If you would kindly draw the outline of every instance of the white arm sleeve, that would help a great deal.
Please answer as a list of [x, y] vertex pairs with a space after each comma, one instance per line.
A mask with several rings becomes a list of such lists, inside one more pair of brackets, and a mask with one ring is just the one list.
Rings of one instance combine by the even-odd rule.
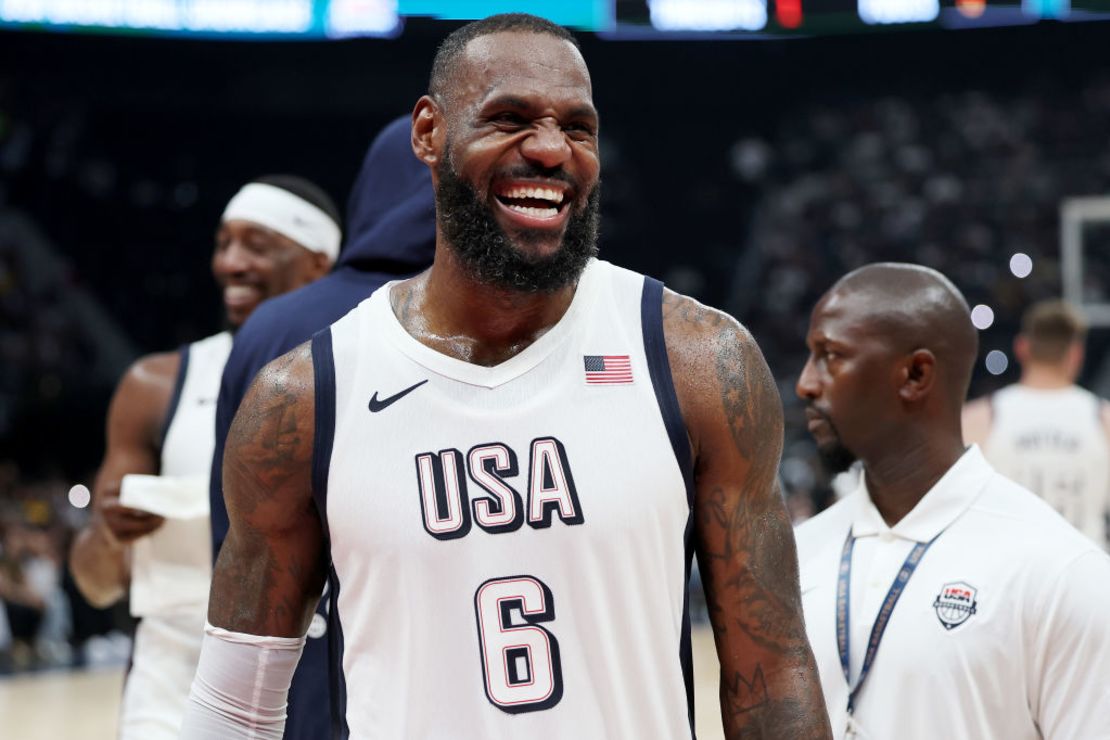
[[180, 735], [181, 740], [281, 740], [286, 720], [287, 696], [293, 674], [305, 644], [305, 638], [266, 637], [233, 632], [206, 624], [200, 657]]

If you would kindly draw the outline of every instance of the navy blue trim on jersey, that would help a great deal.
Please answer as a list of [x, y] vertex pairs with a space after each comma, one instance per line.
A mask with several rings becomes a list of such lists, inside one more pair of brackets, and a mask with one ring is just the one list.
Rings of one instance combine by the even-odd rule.
[[190, 345], [185, 344], [178, 351], [180, 358], [179, 366], [175, 381], [174, 387], [162, 426], [159, 438], [158, 446], [159, 450], [163, 449], [168, 432], [180, 401], [187, 372], [190, 354]]
[[691, 620], [689, 598], [691, 570], [693, 559], [693, 538], [694, 520], [692, 509], [684, 533], [685, 567], [685, 573], [680, 643], [680, 662], [683, 672], [687, 695], [691, 737], [696, 740], [695, 718], [694, 711], [694, 674], [692, 654]]
[[336, 393], [334, 360], [332, 350], [332, 337], [329, 327], [313, 335], [311, 342], [311, 350], [314, 372], [314, 440], [311, 475], [314, 499], [324, 531], [325, 538], [331, 541], [326, 513], [328, 475], [334, 439], [336, 412]]
[[329, 568], [326, 614], [328, 626], [327, 634], [328, 642], [328, 671], [331, 688], [330, 692], [331, 736], [334, 740], [348, 740], [350, 732], [347, 720], [347, 690], [343, 665], [343, 659], [345, 644], [339, 612], [338, 602], [341, 588], [338, 576], [333, 566]]
[[682, 631], [680, 639], [680, 660], [686, 687], [691, 737], [696, 738], [694, 714], [694, 697], [689, 596], [689, 585], [693, 551], [693, 510], [694, 492], [692, 451], [675, 389], [664, 338], [662, 308], [663, 284], [654, 278], [645, 277], [641, 301], [641, 323], [646, 359], [652, 384], [668, 436], [684, 481], [690, 514], [684, 535], [685, 553], [685, 586], [683, 600]]
[[694, 491], [692, 451], [676, 393], [664, 339], [662, 313], [662, 297], [663, 285], [660, 281], [645, 276], [641, 307], [641, 320], [646, 358], [652, 383], [667, 432], [686, 486], [688, 504], [692, 507]]
[[[330, 326], [314, 334], [311, 341], [311, 349], [314, 371], [314, 442], [311, 474], [314, 501], [317, 509], [330, 559], [330, 529], [327, 516], [327, 493], [330, 463], [333, 449], [336, 417], [336, 381]], [[350, 737], [346, 719], [346, 686], [342, 668], [344, 642], [338, 608], [340, 585], [335, 569], [330, 566], [328, 575], [327, 616], [328, 626], [327, 633], [328, 641], [331, 712], [331, 737], [340, 740]]]

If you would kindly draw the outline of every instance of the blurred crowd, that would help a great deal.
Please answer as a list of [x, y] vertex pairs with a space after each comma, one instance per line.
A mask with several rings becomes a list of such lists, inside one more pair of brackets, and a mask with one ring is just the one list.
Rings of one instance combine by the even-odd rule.
[[24, 250], [18, 249], [6, 219], [0, 218], [0, 436], [10, 433], [20, 414], [29, 407], [57, 401], [66, 386], [80, 385], [94, 355], [94, 338], [81, 331], [73, 316], [63, 308], [62, 294], [68, 287], [59, 281], [37, 281], [29, 279]]
[[[811, 307], [835, 279], [857, 266], [874, 261], [910, 261], [934, 267], [952, 278], [972, 303], [991, 307], [995, 322], [981, 332], [981, 356], [991, 349], [1007, 351], [1023, 309], [1033, 301], [1060, 295], [1059, 210], [1067, 197], [1110, 195], [1110, 154], [1105, 133], [1110, 127], [1110, 80], [1099, 78], [1070, 93], [1032, 86], [1014, 93], [961, 92], [811, 104], [786, 114], [773, 137], [745, 137], [734, 144], [730, 154], [734, 173], [757, 192], [747, 244], [740, 257], [729, 309], [752, 329], [779, 380], [788, 415], [783, 475], [796, 517], [824, 504], [830, 492], [815, 459], [793, 386], [806, 359], [804, 338]], [[1088, 356], [1089, 378], [1108, 359], [1105, 333], [1093, 332]], [[1012, 372], [998, 378], [978, 369], [971, 395], [978, 396], [1015, 377]], [[1091, 301], [1106, 295], [1110, 281], [1100, 282], [1097, 263], [1087, 274]], [[1023, 278], [1010, 271], [1010, 260], [1015, 253], [1029, 256], [1033, 271]]]
[[[1008, 348], [1022, 309], [1032, 301], [1060, 294], [1059, 207], [1067, 197], [1110, 195], [1110, 79], [1094, 78], [1069, 88], [1027, 83], [1020, 91], [911, 93], [852, 99], [811, 97], [777, 113], [774, 125], [702, 142], [720, 151], [721, 172], [681, 172], [703, 212], [656, 215], [690, 228], [719, 228], [716, 240], [652, 245], [669, 283], [733, 313], [753, 331], [775, 373], [787, 411], [787, 437], [781, 473], [793, 517], [801, 520], [827, 505], [833, 493], [807, 434], [793, 386], [806, 359], [804, 339], [810, 309], [822, 292], [847, 270], [875, 260], [914, 261], [948, 274], [974, 303], [992, 307], [995, 323], [982, 332], [982, 351]], [[30, 279], [26, 259], [0, 217], [0, 441], [0, 660], [0, 671], [115, 660], [125, 653], [126, 608], [97, 613], [81, 601], [65, 573], [63, 552], [85, 513], [67, 503], [66, 493], [101, 453], [98, 436], [111, 386], [86, 375], [99, 341], [61, 300], [78, 276], [142, 350], [167, 349], [212, 330], [218, 302], [202, 300], [211, 288], [206, 258], [214, 215], [211, 204], [227, 196], [185, 158], [186, 146], [163, 161], [144, 151], [128, 129], [72, 115], [51, 126], [5, 125], [0, 111], [0, 168], [9, 184], [0, 186], [0, 210], [8, 203], [35, 215], [52, 243], [65, 245], [72, 268], [40, 283]], [[636, 177], [631, 145], [622, 153], [622, 131], [611, 129], [604, 237], [608, 257], [643, 254], [638, 205], [653, 178]], [[19, 447], [26, 419], [69, 439], [52, 448]], [[1088, 381], [1110, 360], [1110, 338], [1096, 329], [1089, 338]], [[74, 216], [50, 224], [40, 211], [60, 192], [74, 205]], [[1109, 257], [1090, 271], [1092, 298], [1110, 295]], [[735, 269], [726, 295], [704, 288], [719, 283], [720, 246], [728, 243], [727, 260]], [[972, 393], [977, 396], [1013, 379], [1013, 370], [996, 377], [979, 368]], [[123, 210], [134, 215], [119, 244], [87, 235], [109, 233]], [[1024, 279], [1010, 272], [1010, 259], [1019, 253], [1029, 256], [1033, 269]], [[71, 455], [64, 474], [43, 464], [48, 456]], [[42, 169], [47, 187], [27, 174]], [[115, 150], [132, 152], [129, 159], [113, 158]], [[742, 203], [720, 193], [743, 193]], [[9, 198], [19, 185], [23, 200]]]
[[73, 533], [83, 524], [85, 511], [67, 504], [68, 485], [58, 474], [30, 482], [13, 461], [1, 461], [0, 466], [0, 645], [0, 675], [13, 672], [85, 665], [117, 665], [125, 662], [129, 651], [128, 622], [125, 611], [92, 609], [81, 597], [68, 574], [65, 557]]

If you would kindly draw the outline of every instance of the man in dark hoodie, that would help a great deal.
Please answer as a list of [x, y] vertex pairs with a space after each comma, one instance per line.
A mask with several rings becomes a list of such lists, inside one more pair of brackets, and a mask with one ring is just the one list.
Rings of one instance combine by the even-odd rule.
[[[435, 247], [435, 206], [430, 170], [412, 155], [410, 116], [403, 116], [388, 124], [372, 142], [350, 195], [347, 218], [348, 239], [332, 272], [317, 282], [263, 304], [239, 330], [222, 376], [216, 415], [216, 442], [211, 475], [211, 512], [214, 560], [228, 531], [228, 517], [223, 496], [221, 473], [225, 442], [233, 418], [256, 373], [269, 362], [302, 343], [344, 315], [385, 282], [418, 273], [431, 263]], [[326, 593], [309, 632], [310, 639], [290, 689], [285, 739], [312, 740], [330, 736], [328, 661], [329, 641], [320, 639], [327, 631]]]

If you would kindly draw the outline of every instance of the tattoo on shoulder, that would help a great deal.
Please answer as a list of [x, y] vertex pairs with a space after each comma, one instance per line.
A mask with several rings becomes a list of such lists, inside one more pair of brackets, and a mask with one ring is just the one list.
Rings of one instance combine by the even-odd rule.
[[310, 409], [306, 401], [312, 397], [311, 373], [305, 373], [305, 363], [311, 364], [310, 349], [302, 347], [279, 358], [265, 368], [245, 398], [229, 432], [228, 448], [236, 448], [235, 461], [250, 468], [258, 485], [251, 486], [251, 493], [267, 496], [272, 492], [281, 490], [282, 484], [300, 471], [300, 465], [308, 461], [311, 453], [311, 424], [307, 424]]

